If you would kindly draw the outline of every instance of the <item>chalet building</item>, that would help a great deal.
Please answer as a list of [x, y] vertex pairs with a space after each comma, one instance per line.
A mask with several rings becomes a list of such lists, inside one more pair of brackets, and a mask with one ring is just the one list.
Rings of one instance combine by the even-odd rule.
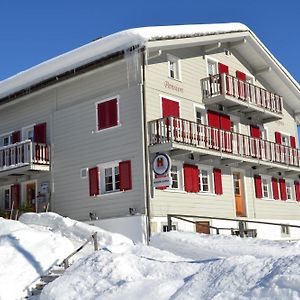
[[[0, 206], [2, 210], [43, 210], [48, 203], [51, 211], [128, 235], [137, 240], [147, 239], [150, 235], [167, 229], [167, 214], [188, 215], [189, 222], [173, 218], [173, 229], [214, 233], [216, 228], [239, 228], [237, 220], [282, 223], [281, 227], [248, 222], [247, 229], [256, 231], [257, 237], [279, 239], [300, 237], [300, 230], [289, 225], [300, 225], [300, 153], [297, 135], [297, 124], [300, 119], [300, 86], [248, 27], [238, 23], [155, 27], [126, 30], [92, 42], [84, 46], [50, 60], [0, 82]], [[162, 177], [153, 173], [153, 161], [158, 153], [170, 158], [170, 169]], [[161, 178], [165, 179], [165, 185], [159, 184]], [[227, 229], [220, 229], [224, 233], [231, 234]]]

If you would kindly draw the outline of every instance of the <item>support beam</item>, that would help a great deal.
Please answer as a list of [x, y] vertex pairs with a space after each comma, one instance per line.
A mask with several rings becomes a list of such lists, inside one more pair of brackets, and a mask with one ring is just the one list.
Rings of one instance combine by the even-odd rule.
[[203, 47], [203, 52], [207, 54], [208, 53], [218, 49], [221, 47], [221, 42], [217, 42], [219, 43], [208, 45]]
[[224, 165], [237, 164], [241, 162], [234, 159], [227, 158], [225, 159], [221, 159], [221, 162], [220, 160], [221, 165]]
[[202, 162], [202, 163], [206, 162], [210, 162], [214, 159], [217, 159], [216, 156], [210, 155], [201, 155], [197, 160], [199, 161], [197, 162]]
[[232, 49], [246, 44], [247, 42], [246, 38], [242, 38], [244, 39], [236, 41], [228, 44], [230, 45], [229, 47]]
[[242, 109], [243, 108], [244, 108], [246, 107], [242, 107], [241, 105], [233, 105], [235, 106], [228, 107], [227, 110], [229, 112], [236, 112]]
[[272, 70], [272, 68], [268, 66], [267, 67], [263, 67], [259, 69], [254, 71], [254, 75], [256, 76], [260, 75], [264, 73], [271, 72]]
[[170, 157], [175, 157], [185, 155], [190, 153], [190, 151], [178, 149], [176, 150], [171, 150], [169, 153]]

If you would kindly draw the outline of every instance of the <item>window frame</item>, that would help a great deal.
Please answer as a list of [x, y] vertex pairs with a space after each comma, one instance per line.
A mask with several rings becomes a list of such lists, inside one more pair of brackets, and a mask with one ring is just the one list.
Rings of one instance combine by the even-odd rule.
[[[271, 176], [263, 175], [259, 175], [261, 176], [262, 192], [262, 199], [269, 200], [274, 200], [273, 192], [272, 187], [272, 180]], [[265, 196], [264, 191], [264, 180], [266, 180], [267, 181], [268, 195], [267, 197]]]
[[[100, 101], [95, 102], [96, 123], [96, 128], [95, 132], [97, 133], [100, 132], [104, 132], [111, 129], [116, 128], [121, 126], [120, 119], [120, 113], [119, 102], [120, 96], [118, 95], [114, 96], [112, 96], [104, 99], [98, 100]], [[99, 128], [98, 123], [99, 125], [98, 114], [98, 106], [99, 104], [113, 100], [117, 99], [115, 100], [117, 100], [117, 124], [113, 126], [108, 127], [100, 129]]]
[[[204, 106], [198, 104], [194, 104], [194, 119], [197, 124], [206, 125], [207, 125], [207, 111]], [[201, 114], [201, 123], [198, 123], [197, 120], [197, 112], [200, 112]]]
[[284, 237], [289, 237], [290, 235], [290, 226], [288, 225], [282, 225], [280, 226], [281, 230], [281, 236]]
[[[169, 170], [169, 175], [172, 179], [172, 185], [166, 189], [169, 191], [183, 191], [183, 163], [176, 161], [172, 161], [170, 171]], [[174, 165], [177, 169], [177, 178], [178, 186], [177, 188], [173, 187], [173, 181], [171, 169]]]
[[[30, 124], [32, 125], [25, 126], [21, 128], [21, 141], [31, 140], [33, 143], [34, 141], [34, 126], [37, 124]], [[28, 139], [28, 134], [31, 130], [32, 132], [32, 140], [29, 137]]]
[[[120, 189], [116, 189], [116, 179], [115, 168], [118, 167], [119, 169], [119, 163], [122, 161], [116, 161], [108, 163], [102, 164], [101, 164], [97, 166], [100, 171], [99, 173], [100, 175], [99, 186], [100, 184], [100, 191], [99, 196], [113, 194], [122, 192]], [[107, 170], [108, 169], [112, 169], [112, 180], [113, 190], [109, 191], [106, 190], [105, 174], [105, 170]], [[120, 172], [118, 175], [120, 176]]]
[[[12, 145], [12, 137], [13, 131], [6, 133], [0, 135], [0, 147], [6, 147], [10, 145]], [[4, 139], [7, 138], [9, 139], [9, 143], [6, 145], [4, 145]]]
[[[213, 168], [209, 166], [201, 165], [197, 165], [199, 172], [199, 194], [211, 194], [215, 195], [214, 179], [213, 172]], [[202, 178], [202, 171], [206, 171], [207, 172], [208, 186], [208, 191], [204, 191], [203, 189]]]
[[[206, 56], [206, 67], [207, 77], [212, 76], [214, 76], [218, 74], [219, 73], [218, 69], [218, 65], [219, 61], [218, 60], [213, 58], [209, 56]], [[215, 64], [216, 68], [216, 71], [215, 69], [216, 73], [214, 74], [209, 74], [209, 62], [213, 62]]]
[[[296, 202], [295, 191], [294, 181], [290, 179], [285, 179], [286, 191], [287, 196], [287, 200], [286, 201], [292, 202]], [[290, 196], [291, 194], [291, 198], [289, 200], [289, 194]], [[290, 195], [288, 192], [288, 190], [290, 190]]]
[[[171, 79], [178, 81], [182, 81], [181, 70], [181, 59], [173, 55], [169, 54], [167, 54], [168, 66], [168, 77]], [[175, 64], [177, 68], [177, 72], [173, 70], [174, 74], [174, 77], [171, 76], [171, 62]]]

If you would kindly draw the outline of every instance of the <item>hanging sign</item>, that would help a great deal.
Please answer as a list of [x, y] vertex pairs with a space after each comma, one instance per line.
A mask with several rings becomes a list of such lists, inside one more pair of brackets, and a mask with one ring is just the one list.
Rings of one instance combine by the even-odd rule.
[[171, 165], [171, 160], [169, 156], [167, 154], [163, 153], [158, 153], [153, 160], [152, 164], [152, 168], [155, 174], [159, 176], [164, 175], [169, 172]]

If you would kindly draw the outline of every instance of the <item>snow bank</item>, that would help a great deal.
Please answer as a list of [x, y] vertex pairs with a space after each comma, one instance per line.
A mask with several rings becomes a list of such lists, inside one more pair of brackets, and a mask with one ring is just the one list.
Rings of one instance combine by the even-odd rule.
[[268, 257], [272, 256], [276, 257], [281, 256], [300, 255], [300, 242], [273, 241], [250, 238], [246, 238], [242, 239], [234, 236], [220, 235], [214, 235], [197, 234], [189, 232], [182, 232], [172, 231], [167, 234], [161, 233], [153, 236], [150, 243], [152, 246], [163, 250], [170, 251], [177, 255], [190, 259], [204, 259], [214, 257], [227, 257], [241, 255], [252, 255], [256, 257]]
[[161, 249], [166, 249], [161, 251], [156, 248], [139, 245], [130, 247], [125, 253], [110, 253], [106, 251], [99, 251], [80, 260], [70, 267], [64, 275], [49, 285], [44, 289], [40, 299], [64, 299], [68, 300], [81, 298], [88, 299], [129, 299], [133, 300], [148, 299], [173, 299], [199, 299], [203, 300], [218, 299], [300, 299], [300, 264], [299, 243], [276, 242], [253, 239], [241, 239], [237, 237], [200, 235], [196, 233], [187, 233], [171, 232], [157, 235], [153, 237], [151, 244]]
[[35, 225], [42, 226], [49, 229], [54, 233], [58, 233], [67, 238], [81, 242], [85, 242], [93, 233], [97, 232], [98, 243], [100, 247], [105, 247], [109, 248], [112, 252], [118, 251], [118, 249], [122, 250], [123, 245], [126, 249], [126, 246], [134, 244], [131, 240], [122, 235], [115, 233], [111, 233], [102, 229], [98, 227], [86, 224], [69, 218], [63, 217], [55, 213], [42, 213], [38, 214], [34, 213], [29, 213], [23, 214], [20, 218], [20, 222], [29, 225]]
[[7, 220], [0, 218], [0, 300], [18, 299], [22, 296], [26, 295], [27, 291], [36, 279], [45, 272], [53, 265], [63, 259], [74, 250], [73, 244], [66, 238], [50, 232], [39, 231], [17, 221]]

